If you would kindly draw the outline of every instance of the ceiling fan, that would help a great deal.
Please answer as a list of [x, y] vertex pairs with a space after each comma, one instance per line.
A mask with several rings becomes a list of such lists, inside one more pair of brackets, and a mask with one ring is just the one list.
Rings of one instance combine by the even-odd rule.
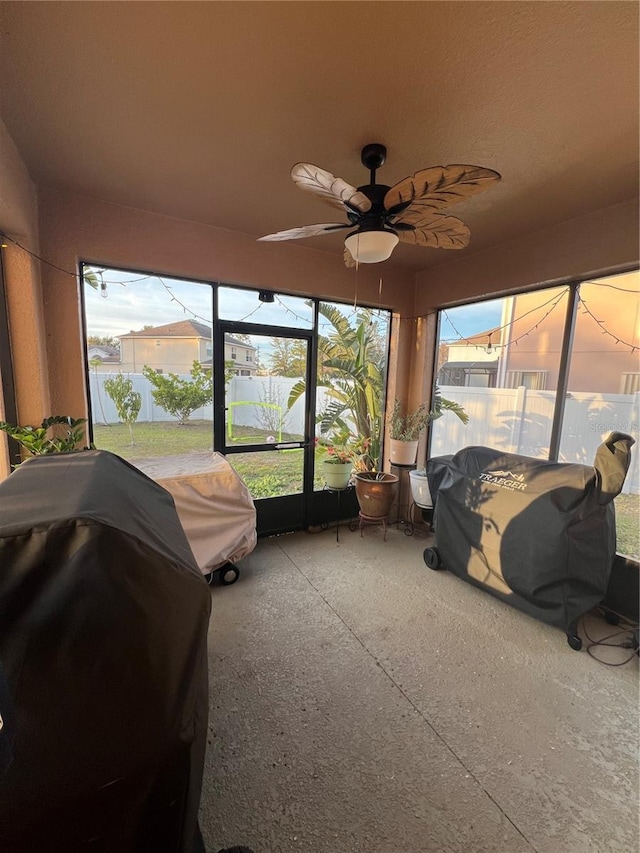
[[361, 150], [361, 162], [370, 172], [370, 183], [356, 188], [322, 168], [309, 163], [298, 163], [291, 169], [291, 177], [299, 188], [317, 195], [346, 214], [348, 223], [327, 223], [298, 227], [261, 237], [259, 241], [281, 241], [306, 238], [342, 229], [354, 229], [345, 239], [344, 259], [348, 267], [361, 263], [374, 263], [387, 260], [399, 241], [426, 247], [454, 249], [464, 248], [470, 241], [470, 231], [462, 221], [439, 211], [488, 188], [501, 179], [500, 174], [488, 168], [470, 165], [431, 166], [403, 179], [392, 187], [375, 183], [376, 172], [386, 161], [386, 146], [373, 142]]

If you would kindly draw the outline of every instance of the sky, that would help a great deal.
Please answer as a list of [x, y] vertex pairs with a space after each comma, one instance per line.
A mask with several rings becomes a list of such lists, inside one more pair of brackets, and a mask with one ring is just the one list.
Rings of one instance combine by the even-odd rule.
[[441, 341], [449, 342], [480, 333], [501, 325], [502, 311], [504, 299], [495, 299], [488, 301], [446, 309], [441, 316], [441, 328], [440, 333]]

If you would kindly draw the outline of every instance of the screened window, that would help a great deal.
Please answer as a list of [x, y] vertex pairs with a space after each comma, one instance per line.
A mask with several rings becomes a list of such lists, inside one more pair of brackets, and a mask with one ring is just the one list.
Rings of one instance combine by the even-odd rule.
[[[443, 397], [463, 406], [470, 418], [466, 427], [449, 412], [433, 423], [430, 436], [430, 455], [442, 455], [470, 445], [483, 445], [527, 456], [592, 465], [597, 447], [612, 430], [639, 438], [638, 394], [640, 390], [640, 273], [634, 272], [446, 309], [440, 311], [436, 382]], [[639, 559], [640, 481], [637, 445], [632, 449], [632, 463], [621, 494], [616, 499], [618, 551]], [[481, 367], [490, 372], [489, 360], [494, 358], [495, 384], [474, 388], [470, 380], [473, 371]], [[562, 353], [565, 346], [565, 327], [568, 312], [573, 332], [565, 370], [562, 366]], [[569, 311], [574, 296], [575, 309]]]
[[[178, 458], [195, 470], [210, 457], [213, 444], [212, 382], [210, 368], [200, 367], [201, 374], [193, 375], [194, 362], [200, 363], [205, 352], [211, 357], [212, 321], [212, 287], [205, 284], [114, 269], [101, 268], [84, 265], [83, 272], [88, 375], [93, 441], [97, 448], [112, 451], [153, 476], [167, 475]], [[199, 392], [191, 396], [190, 405], [180, 405], [180, 389], [187, 383], [196, 383]], [[103, 358], [90, 357], [90, 350], [97, 347], [106, 354]]]

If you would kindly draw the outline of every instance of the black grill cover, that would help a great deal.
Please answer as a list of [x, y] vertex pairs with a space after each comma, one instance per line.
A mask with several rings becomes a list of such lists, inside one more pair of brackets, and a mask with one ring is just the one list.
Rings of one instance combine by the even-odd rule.
[[597, 451], [594, 467], [543, 461], [480, 446], [468, 447], [451, 456], [434, 458], [427, 463], [428, 480], [435, 507], [434, 518], [437, 546], [444, 568], [530, 614], [569, 633], [574, 631], [577, 620], [605, 597], [616, 548], [613, 498], [620, 492], [629, 464], [633, 437], [613, 432]]
[[13, 759], [0, 775], [0, 850], [4, 853], [99, 851], [103, 853], [193, 852], [196, 836], [208, 713], [206, 634], [210, 609], [210, 592], [193, 557], [169, 494], [119, 457], [99, 450], [31, 458], [0, 484], [0, 667], [8, 682], [15, 731], [5, 733], [4, 759], [10, 751]]

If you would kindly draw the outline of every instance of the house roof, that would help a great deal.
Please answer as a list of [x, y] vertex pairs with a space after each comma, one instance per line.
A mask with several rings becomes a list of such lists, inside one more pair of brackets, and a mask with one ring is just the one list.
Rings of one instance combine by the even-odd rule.
[[257, 349], [252, 344], [240, 340], [228, 334], [225, 334], [225, 342], [233, 345], [243, 347], [254, 350]]
[[[638, 5], [634, 2], [421, 2], [331, 3], [303, 2], [118, 3], [116, 15], [112, 3], [1, 3], [2, 117], [36, 185], [256, 236], [317, 222], [346, 221], [344, 214], [294, 186], [289, 176], [293, 163], [310, 161], [355, 186], [367, 183], [368, 173], [360, 162], [360, 148], [371, 141], [385, 143], [389, 152], [377, 180], [389, 186], [427, 166], [466, 163], [495, 168], [504, 178], [498, 186], [456, 206], [452, 214], [470, 226], [471, 246], [455, 251], [399, 244], [389, 263], [415, 270], [436, 266], [638, 196]], [[341, 257], [344, 231], [296, 242]], [[259, 243], [266, 259], [274, 250], [273, 244]]]
[[[119, 335], [120, 339], [136, 337], [171, 338], [191, 338], [196, 337], [211, 340], [212, 336], [211, 328], [194, 320], [185, 320], [136, 331], [132, 331], [124, 335]], [[250, 343], [244, 342], [225, 333], [225, 342], [253, 350], [257, 349]], [[119, 355], [118, 350], [113, 351]]]
[[132, 331], [124, 335], [119, 335], [120, 339], [135, 337], [196, 337], [203, 338], [210, 340], [212, 336], [212, 332], [211, 328], [204, 324], [193, 320], [184, 320], [137, 331]]
[[496, 327], [486, 331], [480, 332], [474, 335], [464, 337], [463, 339], [452, 341], [447, 341], [448, 347], [457, 346], [475, 345], [474, 344], [485, 346], [489, 343], [489, 337], [491, 337], [492, 346], [496, 346], [500, 344], [501, 340], [501, 327]]
[[120, 354], [120, 350], [116, 347], [108, 345], [88, 344], [87, 348], [89, 352], [90, 351], [96, 351], [100, 353], [105, 357], [118, 357]]

